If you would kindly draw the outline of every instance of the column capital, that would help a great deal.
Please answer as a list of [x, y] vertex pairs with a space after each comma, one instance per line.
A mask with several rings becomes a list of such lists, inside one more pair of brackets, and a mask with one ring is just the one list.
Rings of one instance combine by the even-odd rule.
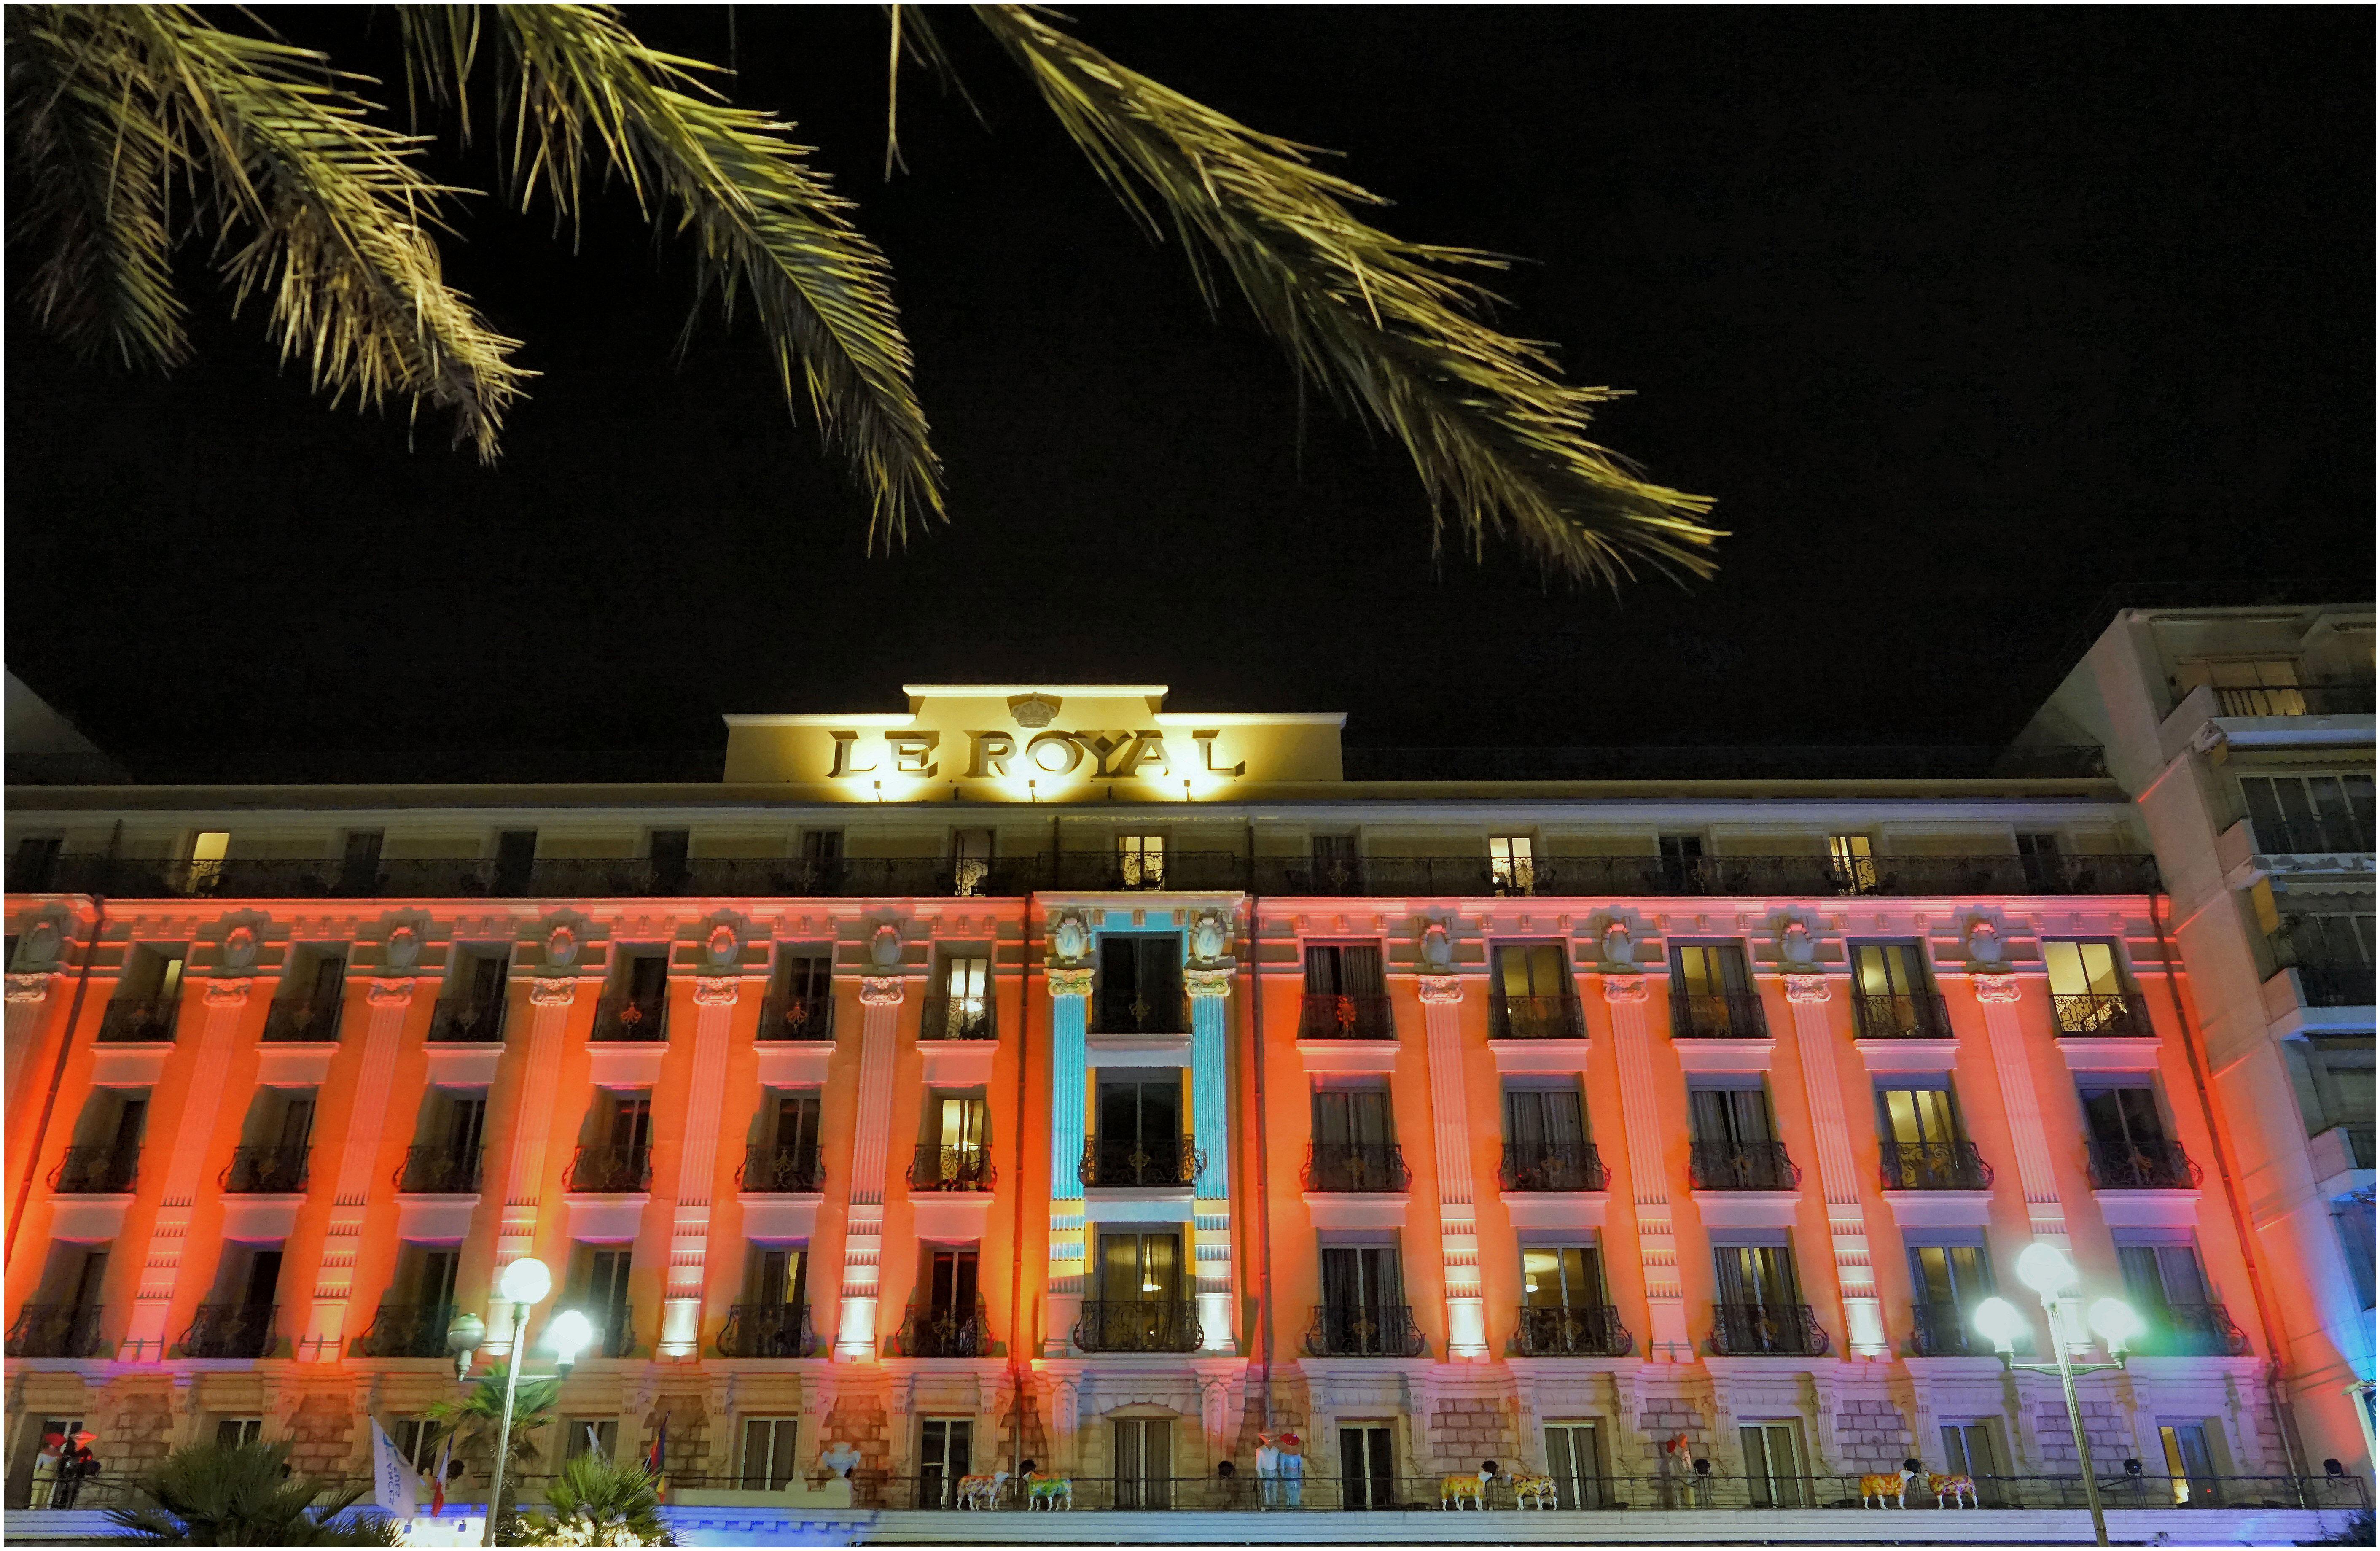
[[59, 977], [55, 971], [19, 974], [6, 974], [6, 1001], [12, 1003], [38, 1002], [45, 999]]
[[700, 976], [694, 980], [693, 1000], [699, 1006], [734, 1006], [738, 999], [741, 983], [737, 976]]
[[1616, 975], [1606, 973], [1598, 976], [1605, 999], [1610, 1004], [1641, 1004], [1648, 999], [1651, 978], [1642, 975]]
[[1451, 974], [1424, 974], [1417, 977], [1419, 998], [1424, 1004], [1439, 1005], [1460, 1004], [1463, 995], [1462, 976]]
[[410, 1001], [417, 988], [418, 981], [410, 977], [377, 978], [368, 981], [367, 998], [368, 1005], [376, 1006], [402, 1005]]
[[[1217, 999], [1229, 997], [1235, 971], [1228, 968], [1186, 969], [1184, 972], [1186, 994], [1193, 999]], [[1080, 971], [1087, 976], [1088, 971]]]
[[1975, 973], [1970, 977], [1977, 1001], [1987, 1004], [2015, 1004], [2021, 997], [2018, 977], [2010, 973]]
[[1089, 966], [1076, 968], [1048, 967], [1044, 971], [1050, 995], [1054, 997], [1087, 997], [1091, 994], [1094, 971]]
[[1787, 973], [1783, 978], [1788, 1001], [1798, 1004], [1823, 1004], [1830, 998], [1830, 985], [1827, 976], [1821, 973]]
[[899, 1006], [905, 997], [905, 981], [900, 975], [863, 977], [860, 982], [860, 1001], [867, 1006]]
[[242, 1006], [248, 1000], [252, 981], [247, 977], [222, 979], [210, 979], [205, 983], [204, 1000], [207, 1006]]
[[578, 980], [577, 976], [539, 977], [532, 982], [530, 999], [533, 1005], [540, 1007], [569, 1006], [574, 1000]]

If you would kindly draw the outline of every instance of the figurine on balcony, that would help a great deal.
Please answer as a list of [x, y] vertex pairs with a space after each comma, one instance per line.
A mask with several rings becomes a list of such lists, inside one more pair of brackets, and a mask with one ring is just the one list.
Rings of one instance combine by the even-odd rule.
[[956, 1498], [958, 1509], [990, 1511], [997, 1508], [1008, 1484], [1011, 1473], [1003, 1468], [988, 1474], [971, 1474], [963, 1476], [957, 1484]]
[[1440, 1510], [1462, 1510], [1466, 1504], [1475, 1510], [1486, 1511], [1485, 1495], [1487, 1484], [1500, 1474], [1496, 1460], [1484, 1460], [1478, 1471], [1472, 1474], [1450, 1474], [1442, 1477]]
[[1858, 1484], [1862, 1508], [1869, 1507], [1872, 1498], [1876, 1507], [1906, 1508], [1905, 1496], [1917, 1472], [1911, 1461], [1904, 1460], [1898, 1472], [1863, 1474]]
[[1304, 1468], [1301, 1439], [1293, 1430], [1282, 1434], [1278, 1441], [1279, 1473], [1286, 1507], [1301, 1508]]

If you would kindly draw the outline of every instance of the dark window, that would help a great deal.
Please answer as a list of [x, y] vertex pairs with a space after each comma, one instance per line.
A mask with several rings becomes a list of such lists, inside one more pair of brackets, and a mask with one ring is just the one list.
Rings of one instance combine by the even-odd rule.
[[1349, 1510], [1390, 1509], [1397, 1506], [1396, 1473], [1390, 1428], [1384, 1424], [1341, 1426], [1340, 1431], [1342, 1506]]
[[284, 1252], [276, 1247], [257, 1250], [250, 1260], [244, 1286], [242, 1301], [250, 1308], [268, 1306], [273, 1304], [281, 1272]]
[[2058, 837], [2049, 833], [2029, 833], [2017, 835], [2016, 842], [2022, 871], [2028, 885], [2036, 890], [2050, 889], [2061, 876]]
[[770, 1308], [801, 1308], [806, 1302], [807, 1252], [800, 1248], [771, 1248], [760, 1250], [753, 1258], [754, 1303]]
[[774, 1119], [774, 1143], [779, 1152], [808, 1155], [815, 1153], [819, 1145], [821, 1106], [820, 1094], [811, 1092], [780, 1096]]
[[1307, 995], [1342, 995], [1369, 996], [1384, 995], [1380, 949], [1374, 945], [1314, 945], [1305, 950], [1305, 987]]
[[745, 1423], [741, 1485], [743, 1490], [774, 1492], [788, 1487], [798, 1474], [795, 1448], [797, 1420], [793, 1418], [750, 1418]]
[[1322, 1283], [1325, 1304], [1338, 1308], [1394, 1306], [1402, 1303], [1402, 1286], [1394, 1247], [1325, 1247], [1322, 1252]]
[[1172, 934], [1110, 934], [1099, 939], [1099, 980], [1094, 1029], [1109, 1032], [1181, 1032], [1186, 1017], [1183, 1004], [1180, 938]]
[[7, 885], [11, 891], [36, 893], [48, 891], [61, 844], [60, 837], [26, 837], [18, 842]]
[[2079, 1089], [2092, 1142], [2111, 1147], [2129, 1147], [2166, 1141], [2153, 1088], [2144, 1084], [2114, 1086], [2083, 1086]]
[[642, 1149], [650, 1146], [651, 1128], [651, 1100], [647, 1094], [618, 1094], [612, 1097], [607, 1128], [607, 1143], [615, 1149]]
[[1318, 836], [1311, 837], [1311, 855], [1314, 862], [1322, 867], [1336, 865], [1352, 866], [1356, 860], [1356, 841], [1354, 836]]
[[501, 886], [518, 886], [526, 883], [531, 872], [536, 851], [538, 832], [530, 829], [504, 831], [498, 837], [497, 871]]
[[683, 829], [653, 830], [650, 837], [650, 858], [656, 878], [664, 883], [674, 883], [683, 879], [686, 872], [690, 850], [690, 832]]
[[1758, 1089], [1732, 1089], [1696, 1088], [1690, 1091], [1690, 1106], [1694, 1139], [1699, 1142], [1730, 1144], [1737, 1146], [1765, 1143], [1774, 1140], [1770, 1110], [1765, 1091]]
[[1387, 1145], [1394, 1141], [1389, 1093], [1384, 1090], [1326, 1090], [1314, 1094], [1314, 1142], [1323, 1144]]
[[806, 830], [800, 834], [800, 853], [802, 860], [808, 862], [825, 864], [840, 861], [844, 854], [844, 837], [842, 831], [821, 830]]
[[1705, 854], [1703, 837], [1698, 835], [1663, 835], [1658, 837], [1663, 875], [1673, 888], [1682, 888], [1700, 876], [1702, 861]]
[[1177, 1077], [1156, 1080], [1102, 1080], [1098, 1085], [1097, 1138], [1103, 1146], [1110, 1143], [1172, 1148], [1180, 1139], [1180, 1083]]
[[1504, 1094], [1507, 1143], [1524, 1146], [1572, 1143], [1585, 1140], [1583, 1103], [1576, 1090], [1513, 1090]]
[[2119, 1266], [2127, 1291], [2133, 1302], [2153, 1311], [2177, 1306], [2188, 1308], [2203, 1306], [2212, 1301], [2197, 1252], [2192, 1245], [2118, 1245]]
[[970, 1314], [978, 1302], [978, 1252], [974, 1249], [941, 1248], [929, 1251], [926, 1282], [929, 1307], [936, 1311]]
[[1791, 1248], [1779, 1246], [1720, 1246], [1714, 1250], [1719, 1301], [1732, 1305], [1793, 1305], [1801, 1302]]
[[361, 893], [376, 891], [384, 836], [382, 830], [349, 830], [345, 837], [342, 862], [343, 873], [348, 891]]

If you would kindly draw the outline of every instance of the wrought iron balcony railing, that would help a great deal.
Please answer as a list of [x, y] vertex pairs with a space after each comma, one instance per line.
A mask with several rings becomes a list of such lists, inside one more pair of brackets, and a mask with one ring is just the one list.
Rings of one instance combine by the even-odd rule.
[[227, 1193], [297, 1194], [306, 1191], [310, 1146], [245, 1146], [235, 1149], [231, 1161], [219, 1177], [219, 1187]]
[[109, 1144], [69, 1146], [47, 1182], [54, 1192], [62, 1194], [126, 1194], [136, 1189], [140, 1149], [137, 1145]]
[[1690, 1146], [1690, 1179], [1693, 1189], [1707, 1191], [1788, 1191], [1799, 1188], [1802, 1172], [1790, 1157], [1782, 1142], [1737, 1142], [1695, 1141]]
[[1769, 1034], [1761, 997], [1755, 992], [1691, 995], [1678, 989], [1670, 995], [1672, 1038], [1767, 1038]]
[[2370, 683], [2343, 682], [2267, 687], [2214, 687], [2218, 715], [2228, 717], [2282, 717], [2319, 715], [2372, 714], [2374, 709], [2374, 686]]
[[1351, 1192], [1400, 1192], [1411, 1189], [1411, 1171], [1398, 1143], [1312, 1142], [1303, 1174], [1303, 1187], [1308, 1191]]
[[1830, 1350], [1830, 1340], [1807, 1304], [1715, 1304], [1711, 1349], [1714, 1354], [1726, 1356], [1825, 1355]]
[[894, 1355], [922, 1358], [970, 1358], [994, 1355], [994, 1344], [983, 1305], [978, 1300], [973, 1306], [910, 1304], [892, 1344]]
[[1308, 993], [1303, 996], [1298, 1035], [1302, 1039], [1357, 1039], [1391, 1040], [1397, 1037], [1390, 998], [1386, 995]]
[[100, 1305], [57, 1305], [24, 1304], [6, 1337], [6, 1357], [76, 1360], [101, 1356], [101, 1327], [103, 1310]]
[[480, 1191], [482, 1149], [443, 1145], [410, 1146], [394, 1179], [398, 1192], [409, 1194], [472, 1194]]
[[360, 1337], [358, 1349], [361, 1357], [448, 1359], [447, 1331], [456, 1311], [453, 1302], [380, 1304], [372, 1322]]
[[269, 1354], [274, 1346], [277, 1307], [270, 1304], [200, 1304], [180, 1339], [180, 1355], [193, 1359], [258, 1359]]
[[2102, 1037], [2155, 1037], [2145, 998], [2135, 993], [2053, 994], [2051, 1000], [2055, 1026], [2058, 1034]]
[[1912, 1038], [1947, 1039], [1954, 1037], [1943, 996], [1937, 992], [1900, 994], [1855, 994], [1851, 997], [1857, 1038], [1864, 1039]]
[[1581, 1040], [1587, 1037], [1582, 1006], [1576, 997], [1565, 995], [1525, 996], [1498, 995], [1491, 1002], [1490, 1037], [1498, 1039], [1560, 1039]]
[[756, 1041], [824, 1041], [832, 1038], [833, 1001], [830, 995], [775, 995], [765, 998], [755, 1035]]
[[1085, 1352], [1192, 1352], [1203, 1346], [1204, 1331], [1193, 1303], [1185, 1300], [1086, 1300], [1073, 1331], [1073, 1345]]
[[2149, 1328], [2140, 1342], [2141, 1349], [2157, 1355], [2184, 1356], [2246, 1355], [2250, 1349], [2249, 1337], [2229, 1317], [2223, 1304], [2206, 1303], [2143, 1304], [2138, 1308]]
[[988, 995], [961, 996], [936, 995], [924, 997], [918, 1038], [922, 1040], [961, 1041], [990, 1041], [997, 1038], [994, 1001]]
[[606, 1042], [661, 1042], [667, 1038], [668, 1001], [666, 994], [630, 995], [625, 994], [603, 997], [599, 1004], [589, 1040]]
[[1187, 1032], [1191, 1025], [1187, 996], [1153, 996], [1128, 988], [1095, 987], [1089, 1032], [1107, 1034], [1179, 1034]]
[[784, 1193], [815, 1192], [822, 1190], [824, 1174], [821, 1149], [814, 1143], [807, 1146], [759, 1145], [749, 1147], [736, 1177], [740, 1190], [759, 1193]]
[[722, 1358], [787, 1360], [819, 1356], [821, 1345], [811, 1325], [809, 1308], [805, 1304], [737, 1303], [730, 1308], [726, 1320], [714, 1342], [714, 1349]]
[[270, 1007], [261, 1038], [269, 1042], [334, 1043], [339, 1038], [342, 1005], [319, 1006], [308, 1001], [277, 1000]]
[[1616, 1305], [1522, 1306], [1512, 1346], [1516, 1355], [1534, 1357], [1568, 1356], [1621, 1357], [1633, 1350], [1633, 1337], [1620, 1321]]
[[175, 1038], [179, 1005], [179, 997], [117, 997], [107, 1004], [97, 1037], [100, 1042], [170, 1042]]
[[1208, 1164], [1206, 1155], [1188, 1136], [1138, 1138], [1092, 1138], [1087, 1142], [1078, 1165], [1078, 1179], [1083, 1185], [1100, 1187], [1181, 1187], [1194, 1184]]
[[596, 1145], [577, 1147], [565, 1179], [565, 1190], [582, 1193], [633, 1193], [650, 1191], [651, 1177], [651, 1149], [648, 1146]]
[[1996, 1175], [1971, 1141], [1916, 1143], [1887, 1140], [1880, 1142], [1880, 1173], [1883, 1188], [1889, 1191], [1982, 1191], [1990, 1189]]
[[1609, 1190], [1609, 1172], [1591, 1140], [1504, 1143], [1498, 1179], [1501, 1189], [1512, 1191], [1599, 1191]]
[[987, 1150], [979, 1146], [945, 1147], [932, 1144], [918, 1145], [908, 1179], [912, 1191], [976, 1191], [991, 1190], [997, 1172]]
[[[1973, 1303], [1920, 1301], [1912, 1304], [1912, 1328], [1909, 1349], [1913, 1357], [1991, 1356], [1994, 1349], [1991, 1342], [1973, 1327]], [[2020, 1336], [2019, 1348], [2030, 1349], [2030, 1335]]]
[[1413, 1318], [1409, 1304], [1354, 1304], [1326, 1303], [1315, 1306], [1313, 1320], [1303, 1344], [1306, 1355], [1318, 1357], [1383, 1357], [1412, 1358], [1426, 1355], [1428, 1343]]
[[428, 1038], [429, 1043], [461, 1043], [492, 1044], [503, 1042], [506, 1005], [502, 997], [483, 1005], [452, 1000], [441, 1002], [434, 1010]]
[[2203, 1179], [2203, 1170], [2176, 1142], [2135, 1142], [2127, 1143], [2092, 1142], [2089, 1147], [2089, 1176], [2093, 1188], [2106, 1190], [2174, 1190], [2196, 1188]]
[[[612, 1359], [625, 1359], [633, 1356], [637, 1349], [637, 1333], [632, 1304], [623, 1301], [604, 1310], [589, 1310], [595, 1333], [588, 1355]], [[572, 1306], [587, 1307], [582, 1301]]]

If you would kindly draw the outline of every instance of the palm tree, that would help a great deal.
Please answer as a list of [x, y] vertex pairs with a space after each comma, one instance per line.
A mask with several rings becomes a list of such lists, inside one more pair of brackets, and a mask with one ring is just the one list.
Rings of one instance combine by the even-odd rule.
[[110, 1544], [143, 1545], [391, 1545], [397, 1543], [396, 1526], [384, 1516], [359, 1517], [345, 1527], [332, 1521], [367, 1495], [365, 1486], [337, 1487], [311, 1477], [289, 1475], [287, 1443], [238, 1445], [201, 1444], [176, 1450], [129, 1486], [146, 1505], [109, 1509], [108, 1518], [121, 1533]]
[[[455, 1456], [477, 1474], [491, 1474], [503, 1417], [507, 1368], [498, 1362], [463, 1396], [432, 1403], [422, 1414], [433, 1426], [432, 1443], [453, 1437]], [[523, 1379], [515, 1396], [506, 1461], [508, 1481], [540, 1459], [539, 1430], [552, 1418], [560, 1386], [555, 1379]]]
[[[35, 321], [83, 354], [166, 369], [190, 349], [171, 256], [186, 238], [212, 240], [236, 299], [269, 298], [269, 332], [335, 401], [398, 399], [451, 416], [455, 438], [492, 459], [505, 412], [528, 387], [510, 339], [443, 277], [436, 229], [460, 189], [433, 180], [422, 165], [431, 138], [397, 129], [322, 53], [230, 29], [186, 6], [20, 5], [6, 11], [7, 143], [20, 194], [11, 238]], [[1708, 500], [1650, 482], [1588, 435], [1589, 416], [1614, 390], [1561, 383], [1547, 348], [1491, 327], [1478, 272], [1503, 266], [1493, 254], [1392, 238], [1357, 214], [1384, 202], [1316, 165], [1311, 149], [1253, 129], [1103, 55], [1036, 6], [984, 5], [970, 9], [1138, 222], [1178, 239], [1210, 305], [1225, 275], [1308, 385], [1403, 446], [1429, 497], [1435, 536], [1452, 529], [1475, 554], [1489, 534], [1514, 537], [1552, 571], [1614, 583], [1638, 562], [1673, 575], [1710, 573]], [[887, 262], [781, 117], [734, 105], [704, 85], [714, 67], [648, 47], [605, 6], [397, 6], [410, 101], [452, 112], [458, 133], [493, 132], [513, 196], [575, 217], [596, 182], [619, 179], [652, 224], [691, 239], [698, 258], [698, 304], [747, 310], [766, 338], [789, 408], [805, 396], [826, 440], [871, 497], [870, 545], [943, 515], [942, 472], [917, 396]], [[948, 55], [922, 14], [892, 7], [892, 90], [905, 58], [955, 79]]]
[[598, 1531], [625, 1529], [638, 1545], [666, 1545], [676, 1544], [659, 1515], [659, 1481], [638, 1463], [618, 1463], [592, 1450], [567, 1460], [545, 1492], [552, 1512], [530, 1517], [506, 1534], [509, 1544], [620, 1544], [615, 1538], [598, 1539], [582, 1532], [578, 1540], [566, 1540], [556, 1533], [584, 1523]]

